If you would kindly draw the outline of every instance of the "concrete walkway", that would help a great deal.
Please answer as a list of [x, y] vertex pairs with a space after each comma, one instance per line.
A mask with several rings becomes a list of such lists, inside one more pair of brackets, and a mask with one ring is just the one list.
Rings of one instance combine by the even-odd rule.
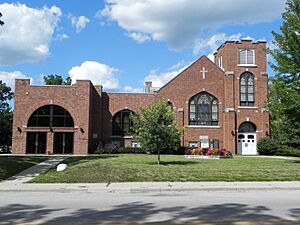
[[0, 184], [1, 186], [6, 185], [11, 186], [11, 185], [15, 186], [16, 185], [20, 185], [25, 183], [29, 181], [35, 177], [45, 172], [59, 164], [62, 161], [68, 158], [70, 156], [52, 156], [51, 158], [35, 166], [29, 168], [23, 171], [16, 175], [11, 177], [6, 180], [2, 181]]

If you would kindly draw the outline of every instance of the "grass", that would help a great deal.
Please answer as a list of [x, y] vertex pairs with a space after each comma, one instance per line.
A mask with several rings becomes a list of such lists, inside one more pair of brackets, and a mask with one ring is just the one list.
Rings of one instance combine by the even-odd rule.
[[83, 157], [71, 157], [64, 162], [69, 166], [64, 172], [57, 172], [53, 169], [35, 179], [31, 182], [42, 183], [91, 183], [134, 182], [151, 182], [149, 181], [158, 182], [185, 182], [189, 181], [193, 182], [202, 181], [300, 181], [300, 160], [291, 160], [257, 157], [244, 157], [236, 156], [232, 159], [212, 160], [190, 159], [186, 159], [182, 156], [174, 155], [162, 155], [162, 165], [156, 165], [156, 155], [139, 155], [122, 154], [118, 155], [106, 155]]
[[1, 156], [0, 159], [0, 181], [4, 180], [10, 177], [15, 175], [20, 172], [45, 160], [48, 158], [46, 157], [39, 157], [19, 156]]

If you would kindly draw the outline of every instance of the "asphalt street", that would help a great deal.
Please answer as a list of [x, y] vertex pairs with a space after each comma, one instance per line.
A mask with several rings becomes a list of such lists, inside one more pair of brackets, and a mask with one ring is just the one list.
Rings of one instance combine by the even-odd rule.
[[85, 190], [71, 191], [66, 190], [62, 191], [0, 191], [0, 224], [119, 224], [300, 224], [300, 190], [252, 190], [208, 191], [168, 191], [138, 192], [136, 193], [124, 191], [89, 191]]

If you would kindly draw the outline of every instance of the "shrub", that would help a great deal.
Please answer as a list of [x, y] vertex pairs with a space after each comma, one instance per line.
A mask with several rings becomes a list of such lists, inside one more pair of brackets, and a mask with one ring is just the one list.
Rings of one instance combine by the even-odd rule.
[[285, 156], [287, 156], [300, 157], [300, 149], [296, 148], [288, 147], [284, 147], [279, 149], [278, 150], [276, 153], [276, 155]]
[[257, 144], [257, 149], [259, 153], [259, 154], [264, 155], [275, 155], [280, 146], [276, 141], [270, 138], [266, 137], [259, 140]]
[[193, 148], [195, 149], [191, 149], [187, 150], [185, 154], [188, 155], [200, 155], [215, 156], [232, 157], [232, 153], [225, 149], [221, 149], [205, 148]]
[[145, 149], [141, 148], [127, 147], [111, 148], [105, 147], [100, 147], [102, 148], [98, 148], [95, 152], [95, 154], [144, 154], [148, 153]]

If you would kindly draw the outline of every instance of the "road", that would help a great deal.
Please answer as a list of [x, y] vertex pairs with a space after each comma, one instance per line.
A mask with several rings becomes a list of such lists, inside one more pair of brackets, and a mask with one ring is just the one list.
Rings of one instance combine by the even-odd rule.
[[48, 192], [36, 192], [0, 191], [0, 224], [98, 224], [143, 224], [147, 223], [156, 224], [300, 224], [300, 190], [260, 190], [234, 191], [230, 191], [207, 191], [151, 192], [145, 193], [117, 192], [111, 193], [103, 191], [96, 192], [78, 191], [68, 191], [60, 192], [56, 191]]

